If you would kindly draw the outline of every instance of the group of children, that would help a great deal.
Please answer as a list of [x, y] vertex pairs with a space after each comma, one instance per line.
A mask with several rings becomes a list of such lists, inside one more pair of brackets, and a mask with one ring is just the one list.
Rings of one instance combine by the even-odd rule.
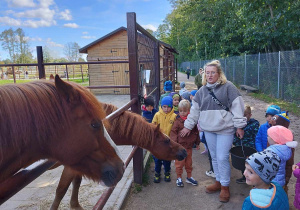
[[[143, 115], [147, 120], [147, 121], [160, 126], [161, 131], [169, 136], [171, 140], [176, 142], [180, 144], [185, 148], [187, 152], [187, 156], [184, 160], [180, 161], [176, 160], [175, 163], [177, 177], [176, 184], [179, 188], [184, 186], [182, 179], [183, 169], [184, 166], [187, 173], [186, 182], [195, 186], [199, 184], [192, 176], [192, 150], [195, 144], [197, 149], [199, 149], [200, 139], [198, 130], [196, 125], [189, 136], [185, 137], [180, 137], [179, 132], [184, 128], [184, 122], [189, 114], [192, 103], [192, 99], [196, 92], [196, 90], [190, 92], [185, 89], [185, 84], [181, 82], [182, 90], [178, 93], [172, 92], [172, 82], [167, 80], [164, 84], [164, 88], [165, 94], [161, 95], [159, 103], [160, 106], [158, 112], [154, 107], [154, 100], [151, 96], [147, 97], [144, 101], [145, 106], [143, 106]], [[161, 180], [161, 170], [162, 164], [164, 167], [164, 181], [169, 182], [171, 181], [170, 173], [171, 167], [171, 161], [161, 160], [153, 156], [155, 164], [155, 169], [154, 182], [158, 184]]]
[[[244, 183], [253, 186], [249, 196], [244, 200], [243, 209], [288, 209], [289, 205], [287, 196], [288, 190], [287, 185], [293, 172], [296, 178], [300, 177], [300, 162], [293, 166], [294, 158], [294, 152], [298, 142], [294, 141], [292, 132], [288, 129], [290, 121], [289, 122], [288, 112], [281, 112], [280, 106], [272, 105], [267, 108], [265, 117], [267, 121], [265, 124], [260, 125], [258, 121], [252, 118], [250, 105], [245, 107], [244, 117], [247, 117], [247, 124], [244, 129], [244, 137], [241, 139], [235, 136], [233, 145], [237, 146], [241, 145], [255, 148], [258, 151], [246, 159], [245, 166], [245, 171], [242, 172], [243, 177], [235, 181], [238, 183]], [[184, 146], [188, 154], [185, 160], [180, 161], [176, 160], [175, 163], [177, 177], [176, 184], [179, 188], [184, 186], [182, 179], [183, 168], [184, 166], [187, 173], [186, 182], [196, 186], [198, 183], [192, 176], [192, 149], [194, 145], [199, 149], [200, 140], [197, 126], [194, 127], [189, 136], [181, 137], [179, 133], [184, 128], [184, 123], [189, 113], [192, 103], [192, 99], [196, 92], [186, 90], [184, 82], [180, 83], [181, 88], [179, 93], [172, 92], [172, 85], [171, 81], [167, 81], [164, 86], [165, 94], [161, 96], [159, 112], [154, 107], [154, 102], [153, 98], [149, 97], [145, 99], [145, 106], [143, 109], [143, 116], [150, 122], [159, 125], [162, 131], [174, 141]], [[161, 166], [164, 165], [164, 179], [167, 183], [171, 181], [170, 175], [171, 165], [171, 161], [160, 160], [154, 157], [155, 164], [155, 171], [154, 182], [159, 184], [160, 180]], [[296, 185], [296, 191], [294, 206], [300, 210], [300, 178]]]

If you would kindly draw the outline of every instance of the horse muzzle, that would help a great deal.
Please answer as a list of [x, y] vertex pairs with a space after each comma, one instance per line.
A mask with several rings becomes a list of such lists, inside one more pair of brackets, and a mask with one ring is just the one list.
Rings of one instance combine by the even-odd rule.
[[114, 166], [109, 165], [103, 168], [102, 172], [101, 173], [101, 182], [104, 183], [105, 186], [109, 187], [114, 186], [119, 182], [122, 177], [125, 170], [124, 164], [120, 164], [116, 167], [112, 167]]
[[185, 159], [187, 156], [187, 151], [184, 149], [183, 149], [179, 151], [178, 152], [176, 156], [177, 160], [181, 161]]

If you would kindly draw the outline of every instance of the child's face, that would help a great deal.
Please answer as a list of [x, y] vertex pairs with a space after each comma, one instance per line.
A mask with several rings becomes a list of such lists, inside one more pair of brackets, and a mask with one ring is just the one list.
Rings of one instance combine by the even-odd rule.
[[167, 105], [163, 105], [162, 108], [163, 112], [167, 114], [168, 113], [173, 109]]
[[271, 122], [273, 115], [267, 114], [266, 117], [267, 122], [270, 124], [271, 124]]
[[244, 117], [248, 118], [247, 119], [247, 121], [249, 121], [252, 115], [251, 113], [245, 112], [244, 113]]
[[268, 143], [269, 145], [273, 145], [277, 143], [269, 136], [267, 137]]
[[174, 99], [173, 97], [173, 106], [178, 106], [179, 102], [179, 97], [175, 97]]
[[186, 109], [179, 109], [179, 115], [182, 117], [186, 117], [188, 115], [189, 111]]
[[146, 105], [146, 110], [151, 112], [154, 108], [152, 105], [148, 105], [147, 107]]
[[245, 163], [245, 169], [244, 173], [243, 173], [246, 178], [246, 182], [248, 185], [255, 186], [257, 188], [264, 188], [261, 186], [265, 186], [266, 184], [256, 173], [251, 167], [248, 163]]

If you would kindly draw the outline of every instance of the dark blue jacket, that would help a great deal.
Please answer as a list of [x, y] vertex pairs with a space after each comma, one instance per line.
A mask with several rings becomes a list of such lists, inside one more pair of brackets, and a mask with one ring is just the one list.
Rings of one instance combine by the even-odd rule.
[[152, 120], [154, 116], [157, 111], [156, 109], [153, 109], [152, 112], [148, 111], [145, 109], [143, 109], [142, 111], [142, 115], [145, 119], [146, 117], [146, 120], [150, 123], [152, 123]]

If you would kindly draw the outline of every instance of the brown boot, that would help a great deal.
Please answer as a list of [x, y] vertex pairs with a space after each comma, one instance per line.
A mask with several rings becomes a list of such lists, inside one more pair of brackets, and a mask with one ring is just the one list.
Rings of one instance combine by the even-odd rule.
[[217, 192], [221, 190], [221, 185], [219, 181], [216, 181], [215, 183], [206, 187], [206, 193], [210, 194], [213, 193]]
[[219, 198], [220, 202], [227, 203], [229, 201], [230, 197], [230, 195], [229, 186], [221, 186], [221, 190]]

